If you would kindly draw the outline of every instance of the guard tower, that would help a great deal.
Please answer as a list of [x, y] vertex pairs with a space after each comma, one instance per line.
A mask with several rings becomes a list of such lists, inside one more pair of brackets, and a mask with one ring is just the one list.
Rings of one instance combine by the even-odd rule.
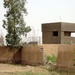
[[75, 31], [75, 23], [71, 23], [61, 22], [58, 22], [54, 23], [48, 23], [42, 24], [42, 36], [43, 44], [75, 44], [75, 37], [71, 37], [71, 33], [74, 33]]

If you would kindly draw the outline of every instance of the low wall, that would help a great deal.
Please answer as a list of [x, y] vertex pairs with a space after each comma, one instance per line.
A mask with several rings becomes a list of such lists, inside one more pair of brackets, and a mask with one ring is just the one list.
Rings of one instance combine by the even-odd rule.
[[39, 49], [41, 48], [37, 45], [28, 45], [24, 47], [20, 50], [13, 48], [15, 49], [10, 50], [9, 47], [2, 46], [4, 47], [0, 46], [0, 62], [3, 63], [21, 63], [27, 65], [43, 65], [45, 63], [44, 58], [44, 54], [42, 49]]
[[[10, 50], [9, 47], [4, 46], [0, 46], [0, 62], [5, 63], [14, 63], [19, 61], [21, 59], [17, 59], [20, 58], [20, 55], [19, 55], [20, 51], [19, 53], [18, 50], [14, 48], [13, 50]], [[17, 57], [18, 55], [18, 58], [15, 57]]]
[[54, 55], [57, 56], [58, 54], [58, 49], [59, 45], [62, 45], [60, 44], [42, 44], [38, 46], [43, 46], [43, 49], [46, 56], [50, 55]]
[[75, 71], [75, 65], [74, 67], [75, 63], [75, 60], [74, 62], [75, 56], [74, 52], [75, 54], [75, 45], [63, 44], [43, 44], [41, 45], [37, 46], [39, 45], [29, 45], [25, 46], [22, 50], [13, 49], [15, 50], [9, 50], [9, 47], [0, 47], [0, 62], [5, 62], [3, 63], [10, 62], [8, 63], [12, 62], [21, 63], [27, 65], [34, 65], [45, 64], [45, 54], [46, 56], [51, 55], [56, 55], [57, 57], [57, 66], [58, 68], [67, 69], [72, 69], [70, 70], [74, 69]]
[[63, 44], [61, 45], [59, 45], [58, 50], [57, 63], [57, 68], [64, 70], [73, 71], [75, 71], [75, 45]]
[[21, 61], [22, 59], [22, 64], [29, 65], [43, 65], [45, 62], [44, 58], [43, 49], [42, 51], [38, 45], [27, 45], [22, 49], [22, 53], [21, 54], [22, 56]]

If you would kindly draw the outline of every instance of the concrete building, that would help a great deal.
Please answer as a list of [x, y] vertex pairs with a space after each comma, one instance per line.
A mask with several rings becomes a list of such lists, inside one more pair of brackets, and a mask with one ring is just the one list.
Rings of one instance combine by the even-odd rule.
[[61, 22], [57, 22], [53, 23], [46, 23], [42, 24], [42, 40], [43, 44], [69, 44], [67, 43], [72, 44], [74, 44], [75, 42], [75, 37], [71, 37], [71, 33], [74, 33], [75, 31], [75, 23], [71, 23]]

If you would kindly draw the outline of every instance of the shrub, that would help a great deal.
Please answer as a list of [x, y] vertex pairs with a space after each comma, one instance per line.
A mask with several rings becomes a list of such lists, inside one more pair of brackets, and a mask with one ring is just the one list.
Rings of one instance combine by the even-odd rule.
[[47, 56], [46, 60], [47, 58], [47, 64], [50, 60], [52, 63], [56, 63], [56, 59], [57, 59], [55, 55], [53, 55], [49, 56], [51, 55]]

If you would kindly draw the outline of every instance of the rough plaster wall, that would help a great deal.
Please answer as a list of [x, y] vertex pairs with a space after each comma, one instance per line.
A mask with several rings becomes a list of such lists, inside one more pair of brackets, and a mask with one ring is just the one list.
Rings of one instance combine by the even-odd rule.
[[44, 64], [44, 60], [43, 51], [41, 51], [39, 46], [37, 45], [29, 45], [25, 46], [22, 50], [22, 64], [33, 65], [35, 65]]
[[74, 62], [75, 57], [75, 53], [74, 55], [75, 49], [75, 45], [63, 44], [61, 45], [59, 45], [58, 52], [57, 60], [57, 64], [58, 68], [59, 68], [67, 70], [75, 70], [75, 65], [74, 67], [75, 61]]
[[58, 48], [59, 44], [43, 44], [38, 46], [43, 46], [43, 49], [46, 56], [50, 55], [54, 55], [57, 56], [58, 52]]
[[4, 46], [0, 46], [0, 62], [6, 63], [8, 63], [6, 62], [11, 63], [14, 55], [17, 51], [17, 49], [10, 50], [9, 47]]

